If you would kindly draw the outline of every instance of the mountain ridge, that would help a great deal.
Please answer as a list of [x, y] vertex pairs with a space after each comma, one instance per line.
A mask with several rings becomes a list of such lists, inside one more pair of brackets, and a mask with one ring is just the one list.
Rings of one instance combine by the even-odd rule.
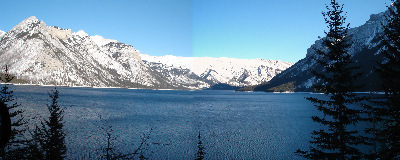
[[[379, 53], [381, 46], [381, 42], [379, 37], [383, 32], [381, 24], [386, 22], [384, 16], [387, 12], [387, 11], [376, 14], [372, 14], [369, 20], [362, 25], [354, 28], [349, 28], [348, 35], [349, 40], [352, 44], [348, 51], [352, 58], [351, 58], [355, 65], [361, 67], [356, 71], [363, 74], [355, 83], [363, 88], [358, 89], [361, 91], [380, 91], [380, 78], [373, 68], [376, 68], [378, 64], [384, 62], [384, 56]], [[305, 92], [315, 91], [314, 86], [321, 82], [310, 72], [314, 69], [319, 70], [315, 59], [319, 59], [314, 49], [322, 49], [322, 40], [316, 40], [315, 42], [307, 51], [306, 57], [300, 60], [286, 70], [274, 77], [268, 84], [258, 85], [243, 89], [241, 90], [247, 90], [280, 92], [291, 91]]]
[[[54, 26], [47, 26], [43, 21], [39, 21], [36, 17], [32, 16], [18, 24], [0, 38], [0, 66], [8, 65], [12, 74], [33, 84], [52, 84], [72, 86], [114, 87], [137, 88], [166, 89], [198, 89], [207, 88], [215, 84], [226, 83], [230, 85], [239, 86], [252, 85], [261, 82], [267, 81], [277, 74], [281, 72], [292, 65], [292, 63], [279, 61], [257, 60], [258, 67], [247, 65], [241, 65], [242, 62], [252, 60], [220, 58], [205, 58], [169, 56], [169, 59], [176, 59], [172, 62], [165, 61], [157, 62], [161, 59], [165, 59], [165, 56], [151, 56], [142, 54], [132, 46], [111, 39], [107, 39], [98, 35], [90, 36], [82, 30], [71, 34], [71, 29], [65, 29]], [[229, 67], [221, 67], [214, 69], [218, 64], [226, 61], [229, 60]], [[214, 66], [208, 64], [208, 60], [214, 62]], [[193, 61], [192, 65], [187, 64], [188, 61]], [[243, 66], [236, 69], [235, 66]], [[196, 62], [199, 60], [204, 60], [201, 62]], [[202, 66], [204, 63], [207, 67]]]

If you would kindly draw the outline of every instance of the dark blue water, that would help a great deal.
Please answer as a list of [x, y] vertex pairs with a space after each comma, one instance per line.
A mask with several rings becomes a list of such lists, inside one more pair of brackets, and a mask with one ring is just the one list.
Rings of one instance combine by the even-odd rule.
[[[68, 147], [67, 159], [98, 159], [106, 145], [106, 131], [112, 129], [113, 141], [116, 150], [122, 153], [128, 153], [137, 148], [144, 134], [149, 134], [152, 127], [153, 129], [144, 151], [145, 156], [151, 159], [194, 159], [197, 151], [198, 136], [199, 130], [202, 135], [201, 139], [206, 152], [205, 159], [301, 159], [292, 153], [299, 149], [308, 149], [311, 132], [319, 125], [311, 121], [311, 116], [319, 113], [311, 103], [304, 98], [311, 96], [324, 96], [305, 93], [284, 94], [280, 93], [217, 91], [173, 91], [151, 90], [109, 89], [77, 88], [57, 87], [60, 93], [59, 104], [65, 108], [64, 118], [67, 135], [66, 139]], [[15, 97], [25, 110], [25, 116], [29, 118], [30, 127], [40, 120], [48, 116], [46, 105], [50, 103], [47, 92], [55, 87], [21, 86], [13, 86]]]

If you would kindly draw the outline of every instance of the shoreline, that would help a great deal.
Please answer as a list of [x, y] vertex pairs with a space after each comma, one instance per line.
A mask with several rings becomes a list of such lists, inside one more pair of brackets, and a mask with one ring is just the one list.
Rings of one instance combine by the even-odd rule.
[[[138, 88], [118, 87], [106, 87], [86, 86], [78, 86], [58, 85], [52, 85], [34, 84], [14, 83], [0, 83], [0, 85], [6, 84], [20, 86], [31, 86], [50, 87], [57, 87], [76, 88], [84, 88], [103, 89], [119, 89], [138, 90], [151, 90], [170, 91], [191, 91], [208, 90], [206, 89], [156, 89], [142, 88]], [[317, 94], [323, 94], [325, 93], [315, 92], [300, 92], [290, 91], [287, 91], [283, 92], [267, 92], [265, 93], [284, 94], [296, 94], [300, 93]], [[380, 95], [385, 94], [384, 92], [376, 91], [368, 92], [362, 91], [360, 92], [353, 92], [356, 94], [373, 94]], [[249, 92], [247, 93], [256, 92], [265, 92], [263, 91], [239, 91], [233, 90], [231, 91], [238, 92]]]

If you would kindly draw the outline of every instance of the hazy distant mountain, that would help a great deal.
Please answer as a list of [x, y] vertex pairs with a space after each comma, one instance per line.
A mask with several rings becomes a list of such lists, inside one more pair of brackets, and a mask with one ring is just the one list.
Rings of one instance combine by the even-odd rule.
[[277, 74], [290, 67], [293, 63], [260, 59], [252, 60], [225, 58], [196, 58], [169, 56], [154, 56], [144, 55], [130, 45], [121, 43], [116, 40], [106, 39], [98, 35], [90, 36], [82, 30], [72, 34], [70, 30], [52, 26], [47, 26], [43, 21], [39, 21], [36, 17], [30, 17], [7, 32], [0, 31], [0, 66], [9, 65], [11, 74], [34, 84], [52, 84], [72, 86], [120, 87], [139, 88], [170, 89], [197, 89], [209, 87], [214, 84], [223, 83], [235, 86], [253, 85], [270, 80]]
[[[384, 22], [384, 12], [382, 13], [371, 15], [369, 20], [361, 26], [349, 30], [349, 37], [352, 44], [348, 52], [352, 55], [352, 59], [355, 64], [361, 68], [356, 72], [363, 73], [356, 83], [361, 86], [363, 86], [360, 91], [380, 90], [380, 81], [379, 77], [373, 68], [384, 61], [384, 56], [379, 53], [381, 41], [379, 37], [383, 31], [381, 24]], [[273, 91], [314, 91], [314, 85], [320, 81], [310, 72], [314, 69], [318, 70], [315, 59], [314, 59], [317, 55], [313, 48], [321, 49], [322, 45], [322, 40], [318, 40], [307, 50], [307, 54], [305, 58], [299, 61], [289, 68], [273, 78], [269, 84], [259, 85], [248, 89], [250, 90]]]
[[182, 84], [188, 81], [188, 78], [194, 80], [200, 80], [201, 82], [205, 82], [202, 87], [206, 87], [204, 85], [217, 84], [222, 83], [234, 86], [254, 85], [271, 80], [274, 76], [286, 69], [292, 65], [291, 63], [273, 60], [255, 59], [247, 60], [249, 59], [221, 58], [199, 57], [188, 57], [166, 56], [151, 56], [142, 54], [141, 56], [144, 63], [151, 67], [155, 71], [161, 74], [168, 80], [174, 84]]

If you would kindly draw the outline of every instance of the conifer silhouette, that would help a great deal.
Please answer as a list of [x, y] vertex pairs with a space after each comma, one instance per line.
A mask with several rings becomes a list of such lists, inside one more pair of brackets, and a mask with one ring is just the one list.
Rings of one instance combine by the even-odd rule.
[[0, 157], [3, 159], [5, 159], [5, 154], [4, 150], [11, 137], [11, 120], [9, 115], [7, 105], [2, 102], [0, 102], [0, 150]]
[[315, 116], [312, 117], [313, 121], [318, 123], [327, 128], [313, 131], [312, 136], [313, 140], [311, 142], [310, 151], [303, 151], [297, 150], [297, 154], [309, 159], [361, 159], [362, 154], [355, 146], [364, 143], [365, 139], [357, 135], [358, 131], [349, 129], [349, 126], [357, 123], [360, 119], [360, 110], [355, 109], [350, 107], [350, 105], [361, 101], [354, 92], [357, 88], [353, 83], [358, 75], [354, 74], [356, 67], [352, 65], [351, 56], [347, 51], [351, 44], [348, 41], [348, 34], [349, 24], [346, 25], [346, 17], [343, 10], [343, 5], [339, 5], [336, 0], [331, 0], [330, 6], [326, 6], [327, 11], [322, 13], [329, 29], [326, 33], [326, 37], [322, 39], [324, 48], [316, 50], [317, 54], [316, 60], [323, 70], [322, 72], [313, 71], [313, 74], [322, 81], [321, 85], [317, 86], [317, 89], [323, 92], [328, 98], [328, 100], [311, 97], [306, 98], [313, 103], [319, 111], [325, 115], [323, 117]]
[[198, 151], [196, 154], [196, 159], [194, 160], [202, 160], [204, 159], [204, 155], [206, 154], [204, 150], [206, 149], [203, 147], [203, 144], [201, 140], [201, 132], [199, 131], [198, 137], [198, 141], [197, 145]]
[[11, 122], [11, 131], [9, 143], [4, 147], [0, 153], [7, 159], [23, 159], [26, 154], [26, 149], [28, 141], [24, 135], [25, 131], [26, 131], [25, 126], [27, 122], [24, 119], [22, 115], [24, 111], [18, 107], [20, 106], [13, 97], [13, 91], [9, 88], [11, 81], [15, 78], [9, 73], [9, 69], [7, 65], [4, 68], [4, 73], [2, 74], [1, 81], [5, 83], [3, 87], [1, 88], [0, 92], [1, 96], [0, 98], [0, 102], [6, 104], [9, 115]]
[[382, 86], [385, 93], [385, 101], [377, 101], [378, 107], [369, 107], [369, 113], [373, 113], [377, 117], [372, 117], [370, 121], [374, 120], [384, 125], [371, 130], [378, 136], [374, 139], [375, 151], [376, 152], [373, 158], [390, 159], [400, 159], [400, 75], [400, 10], [400, 0], [393, 0], [389, 7], [388, 5], [389, 14], [385, 16], [386, 20], [386, 24], [383, 24], [384, 33], [381, 37], [383, 48], [380, 52], [382, 54], [386, 57], [386, 62], [380, 65], [377, 70], [382, 79]]
[[63, 129], [64, 125], [63, 119], [63, 115], [64, 111], [58, 104], [59, 93], [57, 89], [55, 89], [48, 93], [51, 100], [50, 105], [47, 105], [50, 115], [48, 119], [41, 123], [40, 127], [37, 126], [34, 132], [33, 136], [34, 140], [38, 143], [38, 146], [32, 145], [32, 148], [37, 152], [33, 152], [37, 157], [43, 156], [44, 159], [53, 160], [61, 160], [65, 158], [66, 151], [65, 138], [66, 135]]

